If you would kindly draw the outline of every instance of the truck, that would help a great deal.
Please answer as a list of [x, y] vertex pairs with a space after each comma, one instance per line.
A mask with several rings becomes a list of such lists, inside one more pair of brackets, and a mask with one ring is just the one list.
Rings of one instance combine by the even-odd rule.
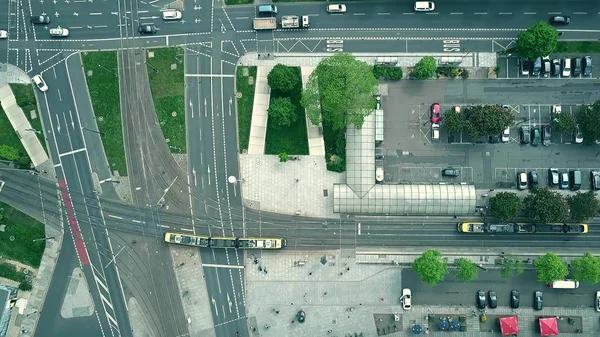
[[306, 15], [299, 16], [295, 15], [286, 15], [288, 16], [283, 16], [281, 19], [281, 27], [285, 29], [296, 28], [308, 28], [309, 26], [309, 17]]
[[255, 18], [253, 21], [253, 26], [255, 30], [272, 30], [277, 28], [277, 19], [274, 17], [263, 17], [261, 18]]

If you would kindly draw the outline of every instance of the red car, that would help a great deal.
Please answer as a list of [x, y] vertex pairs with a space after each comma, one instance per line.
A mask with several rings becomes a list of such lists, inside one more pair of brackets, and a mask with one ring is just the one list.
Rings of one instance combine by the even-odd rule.
[[435, 103], [431, 105], [431, 122], [434, 123], [439, 123], [440, 119], [440, 108], [439, 103]]

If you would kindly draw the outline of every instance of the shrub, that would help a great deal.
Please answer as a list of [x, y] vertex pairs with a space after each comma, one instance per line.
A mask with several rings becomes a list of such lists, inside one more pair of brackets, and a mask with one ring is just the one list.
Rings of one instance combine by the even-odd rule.
[[30, 291], [32, 290], [32, 286], [30, 282], [26, 281], [20, 283], [18, 288], [23, 291]]
[[467, 70], [467, 69], [462, 68], [464, 69], [461, 69], [461, 75], [462, 79], [467, 79], [469, 78], [469, 74]]
[[398, 67], [379, 65], [375, 65], [373, 68], [373, 73], [376, 78], [379, 79], [400, 80], [403, 76], [402, 68]]

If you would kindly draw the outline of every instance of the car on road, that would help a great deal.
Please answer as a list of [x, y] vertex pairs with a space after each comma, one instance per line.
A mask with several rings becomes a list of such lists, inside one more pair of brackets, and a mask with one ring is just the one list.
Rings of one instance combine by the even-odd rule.
[[440, 114], [440, 107], [439, 103], [434, 103], [431, 105], [430, 114], [431, 122], [434, 123], [439, 123], [440, 119], [441, 119]]
[[37, 74], [39, 75], [35, 75], [32, 79], [33, 82], [36, 86], [41, 92], [46, 92], [48, 89], [48, 87], [43, 79], [41, 75]]
[[600, 190], [600, 171], [591, 171], [590, 173], [591, 185], [593, 190]]
[[571, 60], [568, 58], [562, 58], [561, 62], [562, 64], [562, 77], [569, 77], [571, 73]]
[[163, 20], [178, 20], [182, 18], [182, 12], [178, 10], [168, 10], [162, 12], [162, 16]]
[[583, 71], [582, 72], [583, 76], [590, 76], [592, 72], [592, 60], [591, 56], [586, 56], [582, 58], [583, 67]]
[[406, 310], [410, 310], [411, 308], [411, 290], [407, 288], [403, 288], [405, 289], [402, 289], [402, 301], [403, 309]]
[[434, 2], [426, 1], [416, 1], [414, 5], [414, 10], [417, 11], [433, 11], [435, 8], [435, 6]]
[[515, 290], [512, 290], [511, 292], [510, 305], [513, 309], [519, 308], [520, 300], [520, 295], [519, 291]]
[[330, 13], [345, 13], [346, 11], [346, 5], [342, 4], [331, 4], [327, 5], [327, 12]]
[[534, 294], [534, 299], [533, 306], [534, 310], [542, 310], [543, 308], [543, 295], [541, 291], [535, 291]]
[[523, 76], [527, 76], [530, 74], [530, 70], [532, 66], [532, 63], [530, 59], [525, 58], [521, 58], [520, 61], [520, 74]]
[[489, 143], [493, 144], [500, 143], [501, 139], [501, 136], [499, 135], [491, 135], [488, 137]]
[[520, 127], [520, 143], [523, 144], [529, 144], [530, 140], [530, 129], [528, 125], [524, 125]]
[[489, 292], [488, 290], [489, 306], [491, 309], [497, 308], [497, 295], [496, 291], [490, 290]]
[[571, 59], [572, 69], [572, 76], [576, 77], [581, 75], [582, 67], [582, 62], [580, 58], [573, 58]]
[[536, 127], [534, 126], [531, 131], [531, 145], [534, 146], [538, 146], [540, 142], [540, 131], [539, 127]]
[[155, 25], [140, 25], [138, 28], [139, 33], [142, 34], [155, 34], [157, 31], [157, 29]]
[[449, 177], [459, 177], [460, 174], [460, 170], [452, 168], [447, 168], [442, 170], [442, 176]]
[[532, 171], [528, 173], [529, 180], [528, 178], [529, 187], [532, 188], [533, 188], [537, 187], [538, 183], [538, 176], [537, 172], [533, 171]]
[[569, 187], [569, 174], [565, 172], [561, 173], [560, 172], [559, 179], [560, 183], [559, 184], [559, 188], [562, 189], [568, 189]]
[[52, 37], [68, 37], [69, 35], [69, 30], [66, 28], [62, 28], [59, 27], [55, 28], [49, 29], [49, 32]]
[[549, 146], [551, 143], [551, 127], [548, 125], [543, 125], [541, 131], [542, 129], [541, 136], [542, 144], [545, 146]]
[[43, 15], [35, 16], [31, 16], [30, 18], [30, 22], [34, 24], [46, 24], [50, 23], [50, 17], [44, 14]]
[[598, 312], [600, 312], [600, 291], [596, 291], [595, 302], [595, 310]]
[[502, 136], [502, 142], [504, 143], [508, 143], [510, 140], [510, 127], [508, 127], [503, 131]]
[[576, 144], [580, 144], [583, 143], [583, 136], [580, 130], [579, 125], [577, 125], [576, 128], [574, 135], [575, 135], [575, 142]]
[[8, 32], [5, 30], [0, 30], [0, 39], [4, 39], [8, 38]]
[[521, 190], [525, 190], [528, 186], [527, 173], [523, 172], [519, 172], [521, 173], [518, 173], [518, 189]]
[[558, 58], [554, 58], [551, 62], [552, 62], [551, 73], [553, 77], [556, 77], [560, 75], [561, 73], [561, 68], [560, 61]]
[[549, 20], [550, 24], [553, 25], [568, 25], [571, 21], [571, 20], [570, 16], [560, 15], [555, 15], [557, 16], [552, 16]]
[[550, 186], [554, 186], [559, 184], [559, 173], [557, 169], [555, 168], [549, 168], [548, 171], [548, 183]]
[[479, 309], [485, 309], [486, 307], [486, 296], [484, 291], [482, 290], [478, 290], [477, 293], [477, 302], [476, 302], [478, 310]]

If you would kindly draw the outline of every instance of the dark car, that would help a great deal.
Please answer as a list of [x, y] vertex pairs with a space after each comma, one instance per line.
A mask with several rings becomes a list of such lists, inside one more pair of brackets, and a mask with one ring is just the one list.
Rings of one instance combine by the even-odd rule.
[[534, 146], [538, 146], [540, 142], [540, 131], [539, 127], [533, 127], [533, 129], [531, 131], [531, 145]]
[[532, 64], [531, 60], [530, 60], [526, 58], [521, 58], [520, 61], [520, 71], [521, 75], [526, 76], [528, 76], [530, 73], [530, 69], [531, 71]]
[[30, 22], [34, 24], [46, 24], [50, 23], [50, 17], [46, 15], [40, 15], [38, 16], [31, 16], [30, 18]]
[[542, 75], [544, 77], [549, 77], [551, 73], [551, 63], [550, 59], [545, 59], [543, 60]]
[[582, 58], [583, 68], [582, 74], [585, 76], [590, 76], [592, 72], [592, 58], [589, 56], [584, 56], [586, 57]]
[[140, 25], [138, 28], [139, 33], [142, 34], [155, 34], [157, 31], [156, 26], [152, 25]]
[[489, 303], [489, 307], [493, 309], [497, 307], [497, 295], [495, 291], [490, 290], [488, 293]]
[[529, 186], [530, 188], [534, 188], [537, 187], [538, 183], [538, 176], [537, 172], [533, 171], [532, 171], [528, 173], [528, 178]]
[[549, 146], [551, 143], [551, 127], [548, 125], [543, 125], [545, 126], [542, 126], [541, 138], [543, 146]]
[[535, 291], [534, 294], [534, 299], [533, 308], [536, 310], [542, 310], [543, 308], [543, 295], [541, 291]]
[[516, 290], [512, 290], [511, 293], [510, 304], [511, 308], [515, 308], [513, 309], [519, 308], [520, 300], [520, 295], [518, 291]]
[[489, 143], [495, 144], [496, 143], [500, 143], [501, 137], [500, 135], [490, 135], [489, 138]]
[[530, 129], [528, 125], [524, 125], [520, 127], [520, 140], [521, 144], [529, 144], [530, 138]]
[[582, 60], [579, 58], [572, 58], [571, 62], [572, 70], [572, 76], [580, 76], [582, 69]]
[[552, 76], [556, 77], [560, 75], [561, 71], [561, 66], [560, 61], [558, 58], [554, 58], [553, 60], [552, 58], [552, 63], [551, 72]]
[[442, 175], [448, 177], [457, 177], [460, 175], [460, 171], [457, 169], [451, 168], [447, 168], [442, 170]]
[[486, 299], [485, 292], [482, 290], [478, 290], [477, 293], [477, 308], [480, 309], [485, 309], [486, 307]]
[[552, 16], [549, 21], [551, 25], [567, 25], [569, 24], [571, 20], [570, 16], [558, 15], [556, 16]]
[[600, 190], [600, 171], [591, 171], [590, 173], [591, 185], [593, 190]]

